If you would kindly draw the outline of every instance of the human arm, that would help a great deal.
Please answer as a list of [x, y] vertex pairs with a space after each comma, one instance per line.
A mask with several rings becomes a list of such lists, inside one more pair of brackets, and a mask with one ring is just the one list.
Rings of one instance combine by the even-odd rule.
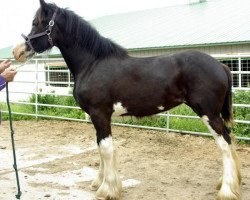
[[5, 69], [3, 73], [0, 74], [0, 92], [5, 86], [6, 82], [10, 82], [13, 81], [16, 74], [17, 73], [15, 69], [10, 68], [6, 68], [8, 69]]
[[0, 91], [4, 88], [6, 83], [4, 77], [0, 75]]
[[5, 86], [6, 82], [10, 82], [13, 81], [14, 78], [16, 74], [17, 73], [15, 69], [10, 68], [11, 62], [10, 60], [4, 60], [4, 61], [0, 63], [0, 92]]

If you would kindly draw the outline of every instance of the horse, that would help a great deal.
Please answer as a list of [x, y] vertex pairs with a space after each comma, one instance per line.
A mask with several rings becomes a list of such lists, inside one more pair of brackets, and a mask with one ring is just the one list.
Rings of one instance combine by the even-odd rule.
[[50, 49], [54, 46], [58, 47], [74, 79], [74, 87], [73, 96], [83, 111], [89, 114], [96, 131], [97, 144], [100, 157], [99, 171], [96, 179], [91, 183], [90, 188], [96, 191], [96, 199], [117, 200], [121, 197], [122, 186], [117, 169], [115, 151], [112, 138], [111, 127], [111, 117], [120, 108], [120, 116], [128, 116], [143, 117], [166, 111], [181, 104], [186, 104], [203, 120], [213, 136], [221, 153], [223, 162], [223, 174], [219, 181], [217, 199], [222, 200], [240, 200], [240, 189], [241, 179], [239, 161], [230, 132], [230, 126], [233, 121], [232, 106], [232, 78], [229, 68], [207, 54], [192, 50], [188, 50], [170, 55], [165, 55], [141, 58], [130, 56], [125, 49], [109, 39], [104, 37], [84, 19], [68, 9], [61, 8], [52, 3], [47, 3], [43, 0], [39, 0], [40, 6], [34, 17], [31, 31], [28, 36], [22, 35], [26, 41], [18, 45], [13, 50], [13, 54], [16, 60], [24, 62], [36, 53], [40, 53]]

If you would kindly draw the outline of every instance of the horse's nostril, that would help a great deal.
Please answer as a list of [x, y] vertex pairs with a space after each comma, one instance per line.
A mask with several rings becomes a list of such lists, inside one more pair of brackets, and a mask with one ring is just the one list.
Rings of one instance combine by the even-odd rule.
[[26, 59], [26, 47], [24, 43], [20, 44], [18, 44], [13, 50], [12, 52], [15, 59], [18, 61], [22, 62], [22, 60]]
[[25, 51], [21, 51], [19, 55], [19, 57], [20, 57], [25, 54]]
[[20, 51], [22, 52], [17, 53], [15, 57], [16, 57], [17, 60], [23, 55], [25, 54], [25, 51]]
[[13, 49], [12, 53], [15, 59], [17, 59], [17, 53], [16, 49]]
[[21, 58], [21, 55], [22, 57], [25, 53], [25, 51], [19, 51], [13, 50], [12, 52], [14, 56], [15, 59], [18, 60]]

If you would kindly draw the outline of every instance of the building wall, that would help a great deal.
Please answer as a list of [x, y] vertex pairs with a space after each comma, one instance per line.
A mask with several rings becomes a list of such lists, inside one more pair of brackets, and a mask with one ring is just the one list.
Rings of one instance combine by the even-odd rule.
[[250, 54], [250, 44], [241, 44], [239, 45], [227, 45], [209, 46], [184, 48], [171, 48], [159, 49], [161, 48], [155, 49], [135, 50], [131, 50], [129, 51], [130, 55], [135, 56], [141, 57], [152, 56], [167, 54], [170, 54], [178, 52], [189, 49], [192, 49], [204, 52], [205, 53], [212, 55], [220, 55], [231, 54], [229, 55], [236, 54]]

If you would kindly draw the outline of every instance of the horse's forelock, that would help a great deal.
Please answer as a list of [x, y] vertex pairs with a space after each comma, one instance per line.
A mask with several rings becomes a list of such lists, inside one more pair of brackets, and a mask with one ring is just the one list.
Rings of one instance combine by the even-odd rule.
[[43, 12], [41, 8], [39, 8], [36, 13], [35, 16], [34, 20], [37, 20], [40, 25], [41, 23], [44, 19], [44, 17]]

